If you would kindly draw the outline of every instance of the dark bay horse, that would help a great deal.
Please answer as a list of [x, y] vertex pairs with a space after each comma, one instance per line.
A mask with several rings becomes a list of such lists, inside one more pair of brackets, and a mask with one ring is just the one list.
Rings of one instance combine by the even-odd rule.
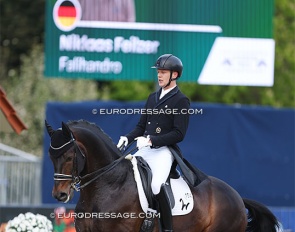
[[[110, 138], [96, 125], [83, 120], [66, 123], [62, 123], [62, 128], [55, 130], [46, 122], [46, 127], [51, 139], [49, 154], [54, 166], [54, 185], [52, 194], [57, 200], [65, 203], [72, 199], [75, 190], [80, 191], [80, 197], [75, 209], [76, 215], [75, 227], [77, 231], [110, 232], [110, 231], [121, 232], [140, 231], [144, 219], [134, 178], [132, 163], [125, 159]], [[195, 187], [191, 187], [194, 200], [194, 210], [185, 216], [173, 216], [173, 227], [175, 232], [243, 232], [247, 231], [260, 232], [275, 232], [278, 227], [278, 222], [274, 215], [263, 205], [252, 200], [242, 199], [238, 193], [226, 183], [214, 177], [209, 177]], [[157, 217], [153, 231], [160, 231]]]

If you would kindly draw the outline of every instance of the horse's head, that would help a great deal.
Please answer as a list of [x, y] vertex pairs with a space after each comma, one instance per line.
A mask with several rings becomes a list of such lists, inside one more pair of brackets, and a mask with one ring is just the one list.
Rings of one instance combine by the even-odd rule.
[[71, 200], [74, 194], [74, 190], [79, 182], [79, 175], [83, 169], [85, 164], [85, 156], [78, 144], [75, 138], [73, 133], [67, 124], [62, 123], [62, 128], [55, 130], [45, 121], [46, 127], [51, 140], [50, 144], [49, 153], [51, 159], [54, 166], [54, 186], [52, 192], [53, 197], [60, 201], [66, 203]]

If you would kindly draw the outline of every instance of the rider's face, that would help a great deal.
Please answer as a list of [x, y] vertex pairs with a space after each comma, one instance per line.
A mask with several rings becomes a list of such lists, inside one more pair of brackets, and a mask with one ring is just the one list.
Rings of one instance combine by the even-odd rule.
[[[170, 75], [170, 70], [159, 69], [157, 70], [158, 82], [159, 86], [165, 89], [172, 87], [175, 83], [175, 81], [172, 81], [170, 86], [164, 87], [169, 83]], [[172, 78], [176, 78], [177, 76], [177, 72], [173, 72], [172, 74]]]

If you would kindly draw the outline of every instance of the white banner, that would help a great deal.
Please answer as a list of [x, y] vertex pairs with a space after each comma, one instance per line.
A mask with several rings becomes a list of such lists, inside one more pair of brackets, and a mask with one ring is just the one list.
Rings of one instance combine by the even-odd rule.
[[198, 84], [219, 85], [233, 85], [256, 86], [273, 86], [274, 80], [274, 69], [275, 47], [275, 41], [272, 39], [242, 38], [217, 37], [215, 41], [198, 80]]

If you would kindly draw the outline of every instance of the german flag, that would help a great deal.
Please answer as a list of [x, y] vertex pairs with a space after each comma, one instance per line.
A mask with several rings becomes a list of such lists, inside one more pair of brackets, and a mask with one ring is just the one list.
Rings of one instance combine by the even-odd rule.
[[75, 23], [77, 15], [77, 11], [74, 5], [71, 1], [65, 1], [61, 3], [61, 4], [58, 8], [57, 14], [59, 23], [63, 26], [66, 27], [70, 27]]

